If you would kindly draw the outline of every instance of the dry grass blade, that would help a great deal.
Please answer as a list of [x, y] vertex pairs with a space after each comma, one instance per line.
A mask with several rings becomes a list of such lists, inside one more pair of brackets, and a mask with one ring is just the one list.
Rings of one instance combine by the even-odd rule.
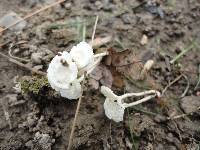
[[183, 74], [183, 76], [187, 82], [187, 85], [183, 93], [180, 98], [186, 97], [185, 96], [187, 93], [189, 89], [190, 85], [190, 84], [189, 80], [187, 76]]
[[198, 80], [196, 85], [194, 89], [194, 90], [198, 90], [197, 89], [200, 83], [200, 63], [199, 66], [198, 73], [199, 75]]
[[175, 77], [175, 80], [174, 80], [167, 85], [162, 92], [162, 97], [164, 95], [168, 88], [174, 84], [176, 82], [181, 79], [182, 76], [183, 78], [183, 74], [179, 75], [176, 79]]
[[198, 107], [195, 111], [188, 113], [175, 116], [171, 118], [166, 118], [169, 120], [173, 120], [183, 118], [187, 116], [191, 115], [196, 112], [200, 110], [200, 107]]
[[[78, 114], [80, 109], [82, 99], [83, 91], [82, 89], [82, 93], [80, 98], [79, 98], [76, 110], [75, 115], [72, 126], [70, 135], [68, 145], [67, 150], [70, 150], [72, 145], [74, 133], [75, 128], [77, 119], [78, 118]], [[85, 83], [85, 78], [82, 83], [82, 87]]]
[[174, 58], [170, 61], [171, 64], [175, 64], [173, 63], [175, 62], [179, 59], [185, 54], [189, 51], [196, 47], [197, 46], [195, 42], [193, 42], [190, 46], [183, 50], [182, 51], [181, 53], [180, 53]]
[[98, 16], [96, 16], [95, 24], [93, 30], [91, 42], [91, 45], [93, 45], [94, 38], [95, 34], [98, 21]]
[[[69, 139], [67, 150], [70, 150], [72, 145], [74, 132], [77, 119], [81, 103], [82, 99], [83, 91], [82, 89], [82, 93], [80, 98], [79, 98], [75, 114], [75, 117], [74, 118], [72, 127]], [[98, 20], [98, 16], [97, 15], [96, 19], [93, 32], [92, 37], [92, 42], [90, 43], [93, 43], [94, 38], [97, 25]], [[82, 83], [82, 87], [85, 83], [85, 77]]]

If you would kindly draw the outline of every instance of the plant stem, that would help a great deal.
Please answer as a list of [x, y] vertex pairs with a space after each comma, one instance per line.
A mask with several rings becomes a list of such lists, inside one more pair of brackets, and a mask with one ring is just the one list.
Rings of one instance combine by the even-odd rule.
[[92, 38], [91, 43], [92, 46], [93, 44], [95, 34], [98, 21], [98, 16], [96, 16], [95, 24], [93, 30]]
[[194, 89], [195, 91], [197, 89], [200, 83], [200, 65], [199, 63], [198, 75], [199, 73], [198, 81]]
[[196, 45], [194, 41], [189, 47], [183, 50], [182, 51], [182, 52], [178, 54], [175, 58], [174, 58], [169, 62], [172, 64], [175, 62], [186, 53], [193, 48], [197, 46]]
[[[75, 116], [73, 122], [71, 131], [68, 144], [67, 150], [70, 150], [72, 145], [74, 133], [77, 120], [79, 111], [80, 109], [82, 98], [83, 93], [83, 89], [82, 88], [82, 93], [80, 99], [79, 97], [78, 103], [76, 109]], [[85, 77], [82, 83], [82, 87], [83, 86], [85, 82]]]
[[131, 103], [124, 103], [122, 104], [125, 108], [134, 106], [140, 104], [149, 100], [155, 97], [156, 97], [156, 93], [155, 95], [151, 95], [141, 99], [141, 100], [136, 101]]

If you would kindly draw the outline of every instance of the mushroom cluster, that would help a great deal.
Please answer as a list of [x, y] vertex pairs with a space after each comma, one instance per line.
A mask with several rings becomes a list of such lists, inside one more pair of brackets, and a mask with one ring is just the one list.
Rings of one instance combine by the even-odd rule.
[[[64, 51], [65, 52], [60, 52], [54, 57], [49, 65], [47, 72], [47, 77], [50, 84], [52, 88], [59, 92], [61, 96], [69, 99], [76, 99], [80, 97], [82, 93], [82, 88], [81, 83], [86, 76], [92, 72], [94, 68], [98, 65], [102, 58], [104, 56], [108, 54], [107, 52], [102, 53], [98, 54], [94, 54], [92, 48], [87, 42], [81, 42], [75, 46], [73, 46], [70, 52]], [[115, 94], [111, 89], [105, 86], [101, 86], [101, 92], [106, 98], [104, 103], [104, 107], [105, 113], [108, 118], [113, 120], [117, 122], [123, 121], [124, 112], [126, 108], [134, 106], [147, 101], [155, 97], [160, 97], [161, 95], [159, 91], [153, 90], [146, 91], [138, 93], [127, 93], [123, 95], [119, 96]], [[139, 97], [143, 96], [147, 96], [137, 101], [130, 103], [125, 103], [124, 100], [125, 99], [134, 96]]]
[[81, 42], [75, 46], [73, 46], [70, 52], [64, 51], [65, 52], [60, 52], [54, 57], [49, 65], [47, 72], [47, 77], [50, 84], [52, 88], [59, 92], [61, 96], [69, 99], [76, 99], [80, 97], [82, 92], [81, 82], [84, 78], [84, 72], [90, 73], [93, 68], [99, 63], [101, 59], [104, 55], [102, 55], [96, 54], [100, 57], [97, 57], [94, 55], [92, 47], [87, 43], [85, 42]]
[[[113, 120], [116, 122], [124, 121], [123, 120], [124, 112], [126, 108], [134, 106], [147, 101], [157, 96], [158, 97], [162, 96], [161, 95], [159, 91], [153, 90], [146, 91], [138, 93], [127, 93], [123, 95], [119, 96], [113, 93], [113, 91], [109, 88], [105, 86], [102, 86], [101, 88], [101, 92], [106, 98], [104, 103], [104, 107], [105, 113], [108, 118]], [[138, 97], [146, 95], [149, 95], [137, 101], [130, 103], [125, 103], [124, 100], [126, 98], [134, 96]]]

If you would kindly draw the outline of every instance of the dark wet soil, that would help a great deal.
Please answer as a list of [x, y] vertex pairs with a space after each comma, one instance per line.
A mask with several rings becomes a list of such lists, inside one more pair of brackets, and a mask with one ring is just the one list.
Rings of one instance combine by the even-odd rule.
[[[86, 87], [80, 110], [73, 140], [73, 149], [104, 150], [114, 149], [119, 150], [133, 149], [146, 150], [198, 150], [200, 139], [200, 112], [197, 110], [200, 105], [200, 86], [195, 88], [198, 81], [198, 68], [200, 64], [200, 1], [198, 0], [128, 0], [105, 0], [101, 1], [91, 0], [73, 1], [67, 1], [27, 20], [27, 26], [21, 31], [17, 32], [9, 30], [2, 34], [0, 40], [0, 44], [5, 43], [0, 48], [1, 52], [8, 55], [10, 44], [14, 43], [13, 55], [30, 60], [28, 63], [30, 67], [34, 67], [45, 72], [50, 61], [58, 51], [69, 50], [75, 44], [80, 41], [81, 36], [79, 31], [81, 22], [85, 21], [86, 27], [86, 41], [90, 40], [95, 19], [95, 15], [99, 15], [99, 20], [96, 32], [96, 37], [100, 37], [113, 36], [112, 41], [105, 45], [103, 45], [96, 50], [113, 48], [116, 52], [127, 50], [131, 51], [131, 55], [135, 54], [135, 57], [144, 61], [150, 59], [154, 59], [155, 63], [145, 80], [141, 81], [136, 78], [139, 69], [132, 64], [128, 66], [115, 68], [118, 72], [117, 77], [118, 81], [114, 79], [112, 89], [119, 94], [126, 92], [141, 91], [145, 89], [156, 89], [161, 91], [172, 81], [181, 74], [184, 76], [170, 87], [161, 99], [155, 99], [151, 101], [129, 109], [125, 113], [124, 122], [116, 123], [110, 120], [105, 116], [103, 108], [104, 98], [98, 90]], [[37, 91], [20, 92], [15, 90], [16, 82], [21, 79], [26, 79], [30, 82], [36, 75], [10, 62], [5, 58], [0, 56], [0, 96], [1, 100], [0, 111], [0, 149], [5, 150], [19, 150], [23, 149], [40, 150], [62, 150], [66, 149], [77, 104], [77, 100], [69, 100], [62, 98], [52, 90], [49, 86], [45, 85]], [[0, 0], [0, 15], [1, 17], [11, 10], [22, 16], [54, 1], [40, 0], [22, 0], [14, 2], [12, 1]], [[173, 64], [169, 62], [182, 51], [192, 46], [190, 50]], [[185, 113], [189, 114], [184, 117], [176, 119], [168, 119]], [[104, 64], [113, 74], [112, 65]], [[149, 40], [141, 42], [143, 35]], [[184, 93], [184, 92], [189, 83], [189, 89]], [[119, 80], [123, 80], [122, 84]], [[183, 98], [180, 98], [183, 93]]]

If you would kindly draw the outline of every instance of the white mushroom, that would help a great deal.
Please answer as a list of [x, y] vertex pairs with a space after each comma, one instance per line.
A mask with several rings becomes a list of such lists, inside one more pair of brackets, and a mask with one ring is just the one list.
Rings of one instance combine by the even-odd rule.
[[[70, 99], [76, 99], [80, 97], [82, 92], [82, 88], [80, 83], [84, 78], [84, 74], [88, 75], [99, 63], [101, 61], [102, 57], [108, 54], [107, 52], [102, 53], [95, 55], [93, 54], [93, 50], [91, 46], [85, 42], [81, 42], [75, 46], [74, 46], [69, 53], [65, 51], [55, 56], [49, 65], [49, 67], [47, 71], [47, 77], [50, 84], [52, 88], [59, 92], [60, 92], [61, 96]], [[81, 78], [77, 78], [78, 75], [81, 75]]]
[[74, 81], [77, 77], [78, 70], [76, 64], [73, 62], [71, 57], [69, 53], [68, 52], [64, 52], [62, 53], [58, 53], [61, 55], [56, 55], [53, 59], [49, 65], [49, 67], [47, 71], [47, 77], [50, 84], [52, 88], [56, 90], [56, 91], [60, 91], [60, 89], [67, 89], [70, 87], [70, 83]]
[[73, 46], [70, 52], [70, 54], [73, 60], [74, 60], [78, 67], [80, 69], [87, 66], [88, 64], [92, 63], [94, 59], [94, 55], [92, 47], [87, 43], [83, 41], [81, 42], [75, 46]]
[[76, 99], [80, 97], [82, 92], [81, 93], [82, 88], [80, 83], [76, 81], [74, 83], [73, 81], [69, 87], [69, 89], [61, 89], [60, 92], [61, 96], [69, 99]]
[[77, 99], [81, 96], [82, 92], [82, 88], [80, 82], [84, 79], [84, 75], [82, 76], [78, 79], [77, 79], [71, 83], [70, 84], [69, 88], [67, 89], [60, 89], [60, 92], [61, 96], [69, 99]]
[[104, 103], [104, 106], [105, 114], [108, 118], [114, 120], [116, 122], [124, 121], [123, 120], [124, 112], [125, 108], [121, 106], [116, 102], [111, 100], [108, 98], [107, 97]]
[[[105, 102], [104, 103], [104, 107], [106, 116], [110, 119], [115, 120], [113, 121], [118, 122], [123, 121], [123, 117], [125, 108], [131, 107], [147, 101], [157, 96], [160, 97], [160, 92], [159, 92], [155, 90], [151, 90], [138, 93], [127, 93], [123, 95], [119, 96], [115, 95], [111, 89], [105, 86], [102, 86], [101, 88], [101, 92], [106, 98]], [[141, 99], [137, 101], [130, 103], [124, 103], [123, 99], [134, 96], [145, 96], [143, 95], [148, 95], [148, 96]]]

